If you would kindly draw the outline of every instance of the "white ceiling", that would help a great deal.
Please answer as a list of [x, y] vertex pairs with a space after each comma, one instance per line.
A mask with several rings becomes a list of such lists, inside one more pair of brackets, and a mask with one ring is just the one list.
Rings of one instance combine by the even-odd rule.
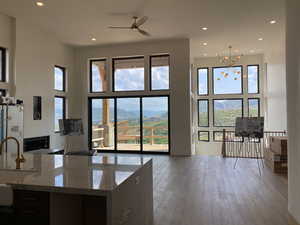
[[[206, 53], [210, 57], [227, 49], [228, 45], [233, 45], [234, 49], [244, 54], [249, 54], [251, 49], [258, 53], [271, 49], [282, 47], [284, 40], [284, 0], [42, 0], [46, 3], [44, 7], [37, 7], [34, 0], [0, 0], [0, 11], [6, 14], [31, 23], [51, 33], [64, 43], [77, 46], [106, 44], [141, 41], [152, 39], [160, 39], [180, 37], [186, 37], [191, 39], [191, 48], [192, 56], [202, 56]], [[149, 37], [144, 37], [133, 31], [107, 29], [107, 26], [126, 26], [132, 23], [131, 15], [146, 15], [150, 20], [142, 27], [153, 35]], [[275, 19], [278, 23], [271, 25], [269, 21]], [[208, 27], [208, 31], [203, 31], [201, 27]], [[259, 37], [264, 37], [264, 41], [258, 41]], [[91, 41], [92, 36], [96, 38], [95, 42]], [[209, 44], [203, 47], [204, 42]]]

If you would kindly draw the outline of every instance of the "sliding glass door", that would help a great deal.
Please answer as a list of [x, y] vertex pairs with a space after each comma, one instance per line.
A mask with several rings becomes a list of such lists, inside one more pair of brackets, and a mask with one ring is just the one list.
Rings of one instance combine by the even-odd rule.
[[117, 98], [117, 150], [124, 151], [141, 151], [140, 138], [141, 138], [140, 131], [140, 98], [134, 98]]
[[111, 98], [95, 98], [90, 101], [91, 108], [90, 112], [91, 118], [90, 117], [91, 148], [97, 150], [115, 150], [115, 128], [114, 130], [115, 122], [115, 99]]
[[168, 152], [169, 146], [169, 125], [168, 120], [169, 122], [168, 103], [168, 97], [145, 97], [142, 99], [143, 109], [143, 151], [166, 152]]
[[166, 153], [169, 152], [169, 96], [148, 96], [146, 97], [118, 97], [106, 98], [94, 97], [90, 98], [90, 145], [92, 149], [103, 151], [137, 152], [162, 152]]

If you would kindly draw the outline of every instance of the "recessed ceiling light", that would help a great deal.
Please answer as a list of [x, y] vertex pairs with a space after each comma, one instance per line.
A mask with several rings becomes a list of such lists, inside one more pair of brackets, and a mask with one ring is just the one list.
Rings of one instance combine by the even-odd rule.
[[205, 31], [209, 29], [207, 27], [203, 27], [203, 28], [201, 29]]
[[204, 53], [203, 56], [207, 56], [207, 53]]
[[271, 19], [270, 24], [276, 24], [278, 22], [276, 20], [272, 20]]
[[257, 39], [260, 41], [261, 41], [264, 39], [262, 38]]
[[95, 41], [96, 41], [96, 38], [93, 38], [90, 40]]
[[207, 45], [206, 41], [205, 43], [203, 43], [204, 46], [208, 46]]
[[40, 7], [44, 6], [44, 3], [40, 1], [39, 1], [35, 3], [37, 4], [36, 5]]

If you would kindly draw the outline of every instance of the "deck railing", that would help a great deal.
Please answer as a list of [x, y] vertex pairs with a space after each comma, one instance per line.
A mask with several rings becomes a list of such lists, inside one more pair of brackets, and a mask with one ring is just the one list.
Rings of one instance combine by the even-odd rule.
[[[128, 123], [123, 123], [126, 121], [122, 121], [122, 123], [118, 124], [118, 134], [117, 136], [118, 142], [128, 143], [134, 141], [132, 142], [138, 143], [140, 140], [140, 127], [138, 126], [129, 126]], [[155, 144], [155, 139], [168, 139], [168, 135], [158, 135], [156, 134], [156, 130], [168, 130], [168, 126], [144, 126], [143, 128], [144, 130], [148, 130], [150, 131], [145, 134], [147, 135], [143, 135], [143, 139], [150, 139], [149, 142], [150, 146]], [[108, 135], [104, 132], [106, 132], [105, 128], [104, 128], [100, 126], [94, 126], [92, 130], [93, 130], [92, 143], [96, 142], [98, 146], [105, 147], [104, 144], [105, 135]]]
[[[236, 137], [234, 131], [226, 131], [224, 128], [223, 132], [222, 145], [222, 155], [223, 157], [244, 158], [262, 158], [263, 156], [263, 149], [269, 147], [269, 143], [268, 143], [270, 135], [271, 136], [285, 136], [287, 135], [286, 131], [265, 131], [264, 133], [264, 137], [261, 139], [252, 138], [245, 140], [246, 139], [240, 137]], [[261, 151], [256, 151], [259, 150]]]

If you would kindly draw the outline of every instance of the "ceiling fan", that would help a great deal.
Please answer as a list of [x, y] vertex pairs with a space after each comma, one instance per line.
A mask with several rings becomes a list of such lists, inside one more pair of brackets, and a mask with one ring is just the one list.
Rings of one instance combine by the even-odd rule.
[[150, 36], [150, 34], [146, 31], [141, 29], [140, 26], [141, 26], [149, 19], [147, 18], [149, 17], [145, 16], [139, 19], [137, 16], [134, 16], [133, 19], [134, 20], [131, 26], [126, 27], [110, 26], [107, 28], [114, 29], [127, 29], [136, 30], [141, 34], [145, 36]]

